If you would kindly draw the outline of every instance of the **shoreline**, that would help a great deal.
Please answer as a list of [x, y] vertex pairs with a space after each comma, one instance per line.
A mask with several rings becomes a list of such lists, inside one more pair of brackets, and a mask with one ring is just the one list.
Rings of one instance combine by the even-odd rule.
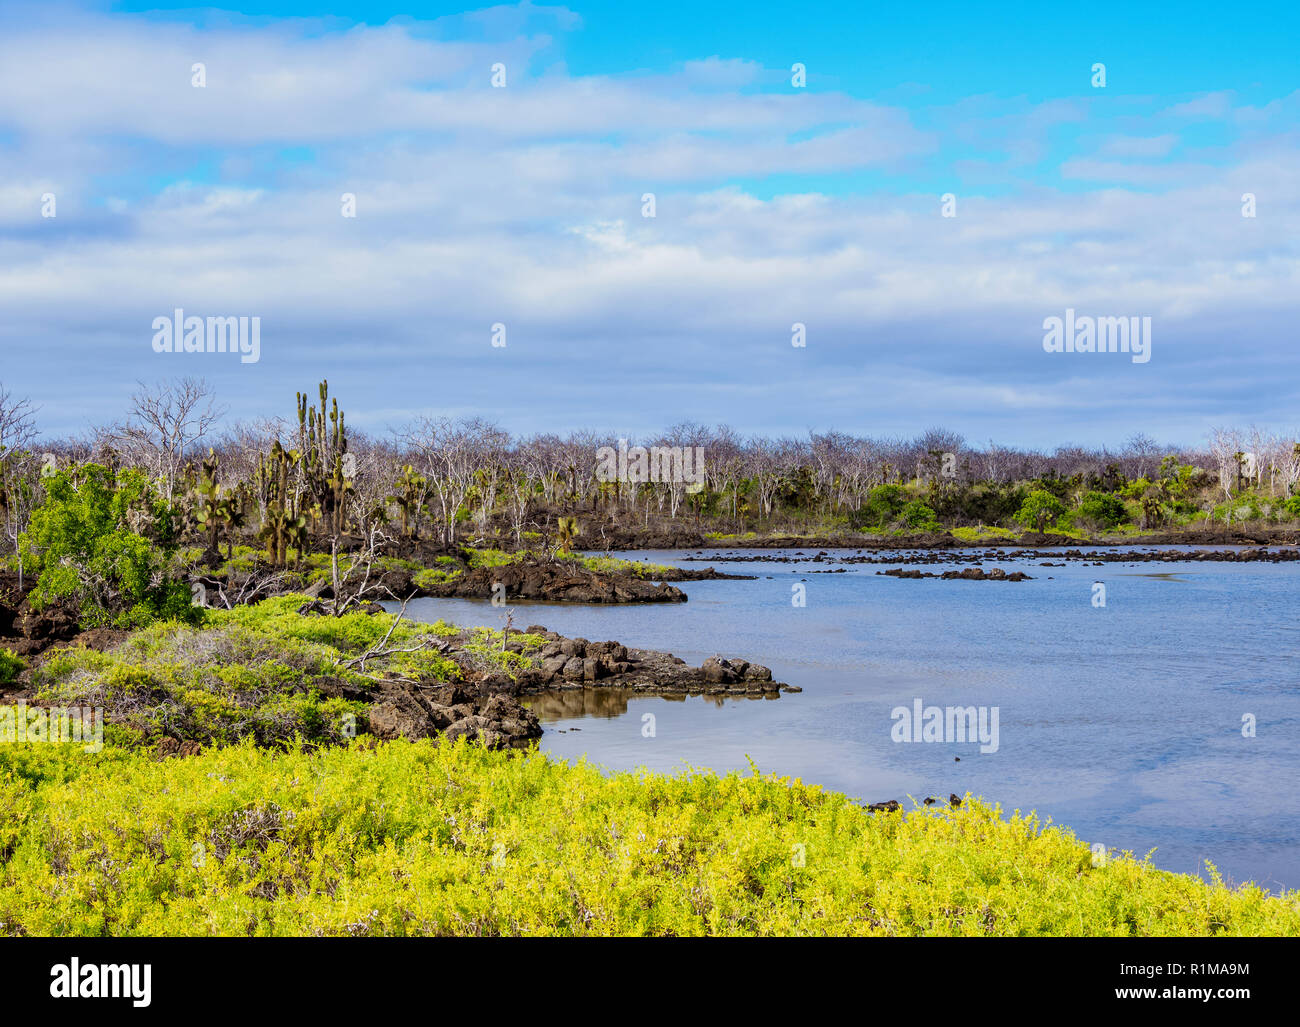
[[650, 532], [631, 538], [617, 538], [614, 542], [588, 551], [621, 552], [651, 550], [800, 549], [892, 551], [913, 549], [1018, 548], [1036, 549], [1070, 547], [1229, 546], [1300, 547], [1300, 531], [1292, 527], [1249, 532], [1193, 530], [1126, 536], [1098, 536], [1086, 538], [1063, 534], [1028, 532], [1018, 535], [1002, 533], [964, 539], [949, 532], [909, 534], [890, 536], [860, 534], [800, 535], [773, 533], [751, 537], [736, 535], [716, 537], [690, 532], [664, 534]]
[[[1264, 562], [1279, 563], [1300, 562], [1300, 548], [1245, 547], [1230, 549], [1195, 549], [1191, 550], [1145, 549], [1125, 552], [1111, 547], [1088, 552], [1076, 546], [1060, 551], [1053, 549], [1015, 549], [972, 545], [961, 549], [893, 550], [898, 556], [862, 555], [834, 556], [824, 549], [810, 556], [797, 551], [793, 556], [741, 555], [682, 556], [681, 562], [707, 561], [711, 563], [833, 563], [850, 565], [978, 563], [988, 560], [1040, 559], [1046, 556], [1056, 560], [1084, 562], [1090, 564], [1160, 562], [1212, 562], [1235, 563]], [[1040, 562], [1039, 566], [1060, 566]]]
[[[648, 815], [655, 816], [654, 795], [680, 787], [694, 802], [727, 803], [739, 776], [697, 778], [694, 786], [669, 784], [684, 779], [664, 774], [640, 775], [617, 771], [596, 776], [538, 748], [542, 731], [534, 704], [519, 700], [583, 695], [610, 688], [612, 682], [597, 669], [605, 662], [612, 673], [629, 675], [618, 690], [629, 697], [669, 693], [734, 698], [770, 699], [800, 688], [772, 682], [770, 671], [742, 660], [710, 659], [696, 669], [668, 653], [564, 636], [535, 624], [513, 633], [473, 631], [418, 622], [410, 628], [443, 638], [435, 654], [462, 664], [464, 679], [457, 683], [429, 682], [413, 687], [386, 680], [361, 693], [357, 681], [338, 680], [336, 700], [374, 700], [364, 717], [370, 738], [324, 740], [298, 755], [246, 736], [207, 744], [165, 735], [152, 747], [120, 750], [110, 737], [112, 760], [97, 762], [86, 756], [51, 754], [50, 759], [129, 807], [136, 777], [171, 787], [194, 776], [276, 801], [278, 810], [296, 810], [307, 792], [267, 791], [263, 783], [317, 773], [310, 768], [328, 765], [354, 788], [371, 769], [398, 765], [412, 770], [426, 760], [456, 777], [458, 790], [476, 779], [468, 767], [481, 767], [489, 778], [511, 780], [521, 766], [551, 767], [557, 781], [556, 801], [564, 800], [568, 819], [605, 816], [586, 799], [593, 789], [621, 790], [621, 803], [648, 804]], [[1118, 894], [1104, 883], [1109, 874], [1123, 874], [1128, 888], [1142, 891], [1141, 915], [1154, 917], [1152, 926], [1193, 915], [1185, 889], [1210, 890], [1239, 906], [1244, 923], [1267, 923], [1278, 932], [1296, 931], [1289, 894], [1249, 883], [1230, 889], [1192, 875], [1162, 870], [1123, 853], [1107, 854], [1102, 862], [1066, 826], [1036, 827], [1028, 836], [994, 803], [970, 792], [927, 798], [912, 808], [893, 798], [872, 802], [774, 776], [766, 799], [778, 824], [795, 791], [842, 809], [815, 851], [826, 860], [840, 831], [849, 830], [887, 855], [899, 836], [913, 837], [916, 857], [927, 865], [943, 866], [943, 889], [965, 881], [963, 866], [976, 854], [998, 867], [1049, 858], [1029, 885], [1052, 893], [1070, 887], [1096, 911], [1089, 928], [1101, 934], [1133, 929], [1132, 913], [1112, 911], [1101, 896]], [[921, 933], [938, 931], [946, 921], [928, 908], [890, 928], [889, 917], [820, 925], [821, 929], [854, 933], [863, 927]], [[328, 619], [293, 613], [296, 601], [285, 599], [279, 617], [291, 617], [294, 632], [310, 635], [329, 624]], [[498, 817], [521, 817], [529, 802], [506, 787], [495, 807]], [[718, 809], [717, 822], [699, 824], [701, 846], [731, 824], [732, 814]], [[210, 631], [221, 632], [223, 623], [257, 624], [255, 610], [217, 616]], [[544, 846], [548, 835], [529, 829], [511, 845]], [[999, 908], [997, 927], [1015, 933], [1014, 905]], [[258, 916], [297, 916], [292, 905], [277, 912], [269, 892]], [[810, 825], [781, 845], [785, 848], [821, 838]], [[665, 688], [656, 676], [662, 665], [681, 676], [679, 688]], [[362, 612], [352, 615], [354, 625], [384, 627], [381, 615]], [[1212, 933], [1226, 928], [1188, 918], [1188, 933]], [[837, 873], [855, 873], [848, 849], [836, 858]], [[685, 886], [673, 872], [658, 872], [664, 886]], [[1028, 883], [1016, 873], [1004, 880], [1005, 887], [1020, 889]], [[418, 780], [395, 776], [427, 802]], [[0, 746], [0, 763], [11, 758], [12, 746]], [[40, 782], [29, 787], [58, 790], [59, 784]], [[774, 915], [766, 902], [755, 915]], [[401, 921], [375, 925], [381, 933]], [[645, 830], [651, 847], [660, 834]], [[586, 859], [604, 867], [595, 851]], [[622, 664], [649, 663], [638, 671]], [[549, 677], [538, 673], [550, 660]], [[606, 931], [620, 921], [605, 920]], [[367, 876], [365, 887], [379, 886]], [[547, 858], [565, 860], [562, 852]], [[473, 880], [467, 865], [464, 880]], [[766, 866], [766, 855], [754, 867]]]

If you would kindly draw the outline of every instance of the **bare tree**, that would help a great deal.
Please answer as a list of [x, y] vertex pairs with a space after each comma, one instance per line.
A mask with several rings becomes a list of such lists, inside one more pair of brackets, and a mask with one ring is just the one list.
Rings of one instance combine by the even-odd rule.
[[17, 398], [0, 381], [0, 452], [8, 452], [27, 447], [36, 438], [35, 410], [29, 398]]
[[708, 458], [705, 465], [707, 480], [713, 491], [724, 497], [731, 493], [731, 515], [734, 521], [737, 513], [739, 486], [743, 473], [743, 459], [742, 440], [730, 426], [718, 425], [708, 442]]
[[1279, 451], [1279, 471], [1282, 476], [1284, 491], [1287, 496], [1292, 495], [1300, 479], [1300, 441], [1296, 441], [1295, 435], [1291, 434], [1283, 438]]
[[746, 473], [757, 490], [760, 514], [765, 518], [771, 516], [776, 495], [783, 479], [781, 455], [778, 445], [766, 439], [754, 438], [747, 441], [746, 452]]
[[23, 567], [18, 541], [28, 524], [37, 500], [37, 460], [30, 448], [36, 437], [35, 410], [28, 398], [16, 398], [0, 382], [0, 507], [3, 511], [3, 525], [6, 538], [10, 540], [18, 560], [20, 592], [23, 584]]
[[486, 532], [504, 478], [507, 473], [506, 460], [511, 441], [509, 434], [494, 425], [484, 424], [477, 443], [479, 469], [476, 474], [476, 489], [477, 507], [475, 519], [479, 532]]
[[204, 380], [187, 377], [169, 382], [160, 382], [151, 386], [139, 382], [137, 391], [131, 396], [128, 421], [100, 433], [99, 444], [113, 447], [122, 457], [137, 466], [145, 467], [161, 482], [163, 494], [169, 501], [174, 498], [175, 481], [188, 455], [209, 436], [226, 410], [215, 405], [213, 389]]
[[1144, 433], [1139, 432], [1130, 437], [1123, 452], [1131, 468], [1131, 475], [1135, 477], [1152, 478], [1161, 455], [1161, 447], [1151, 438]]
[[1225, 500], [1231, 499], [1234, 487], [1240, 474], [1242, 455], [1242, 440], [1240, 431], [1235, 429], [1215, 428], [1210, 433], [1210, 449], [1216, 464], [1220, 487], [1223, 489]]
[[521, 445], [506, 456], [506, 470], [504, 491], [511, 528], [517, 546], [522, 546], [522, 531], [531, 511], [533, 502], [539, 487], [538, 464], [528, 458]]
[[418, 455], [421, 470], [429, 483], [439, 510], [443, 543], [448, 546], [454, 545], [456, 516], [468, 497], [482, 458], [491, 441], [499, 437], [499, 429], [479, 419], [453, 421], [447, 418], [424, 417], [406, 431], [402, 436]]

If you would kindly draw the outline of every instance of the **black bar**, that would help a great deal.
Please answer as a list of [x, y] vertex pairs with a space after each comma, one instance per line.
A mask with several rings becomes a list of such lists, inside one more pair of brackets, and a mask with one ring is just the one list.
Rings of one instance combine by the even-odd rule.
[[[1027, 1014], [1044, 1002], [1072, 1013], [1162, 1008], [1181, 1016], [1285, 1009], [1293, 998], [1298, 939], [1027, 939], [111, 939], [15, 939], [0, 941], [0, 985], [5, 1011], [91, 1012], [112, 1007], [132, 1018], [234, 1008], [256, 1015], [355, 1012], [397, 1016], [413, 1000], [443, 1014], [453, 1006], [527, 1015], [532, 1008], [627, 1010], [663, 1003], [666, 1016], [687, 1001], [694, 1014], [711, 1007], [733, 1015], [746, 1008], [772, 1013], [775, 995], [819, 1007], [833, 996], [856, 996], [864, 1013], [891, 992], [921, 1012], [1019, 1008]], [[149, 1006], [137, 1007], [131, 998], [54, 998], [52, 968], [60, 964], [71, 970], [73, 957], [83, 976], [88, 966], [132, 964], [149, 967]]]

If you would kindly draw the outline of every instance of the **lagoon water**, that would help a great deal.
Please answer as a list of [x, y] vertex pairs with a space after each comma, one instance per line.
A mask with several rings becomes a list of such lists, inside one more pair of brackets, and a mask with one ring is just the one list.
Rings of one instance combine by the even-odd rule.
[[[1057, 559], [1047, 550], [1029, 560], [988, 560], [983, 566], [1023, 570], [1035, 578], [1027, 582], [901, 580], [875, 574], [898, 564], [837, 564], [835, 550], [820, 563], [712, 562], [719, 570], [756, 575], [757, 580], [681, 582], [690, 602], [647, 606], [511, 605], [516, 628], [538, 623], [565, 635], [670, 651], [695, 665], [716, 652], [768, 665], [777, 679], [804, 689], [775, 699], [631, 697], [617, 690], [556, 693], [532, 704], [545, 726], [541, 747], [559, 758], [589, 760], [607, 768], [747, 770], [751, 758], [761, 770], [800, 778], [868, 801], [972, 793], [1068, 826], [1085, 842], [1146, 855], [1161, 868], [1204, 875], [1207, 859], [1233, 884], [1251, 880], [1272, 889], [1300, 888], [1300, 645], [1299, 564], [1178, 562], [1039, 565]], [[919, 699], [927, 706], [998, 707], [999, 749], [982, 754], [978, 742], [895, 742], [893, 711]], [[505, 612], [484, 601], [420, 599], [408, 611], [416, 618], [501, 628]], [[641, 552], [623, 557], [677, 565], [686, 552]], [[1106, 585], [1105, 608], [1093, 606], [1093, 582]], [[806, 606], [792, 606], [792, 584], [806, 586]], [[1255, 717], [1255, 737], [1243, 737], [1243, 716]], [[646, 713], [655, 715], [653, 738], [642, 731]], [[967, 565], [921, 565], [929, 573]]]

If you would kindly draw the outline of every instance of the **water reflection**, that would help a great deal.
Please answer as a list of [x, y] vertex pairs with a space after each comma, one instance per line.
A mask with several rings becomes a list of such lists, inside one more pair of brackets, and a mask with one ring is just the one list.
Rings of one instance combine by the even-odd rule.
[[688, 698], [696, 699], [718, 709], [729, 703], [779, 698], [775, 695], [712, 696], [699, 694], [639, 692], [631, 689], [606, 687], [587, 687], [589, 688], [547, 692], [521, 700], [545, 723], [588, 717], [607, 719], [620, 717], [628, 713], [630, 702], [652, 698], [674, 703], [682, 703]]

